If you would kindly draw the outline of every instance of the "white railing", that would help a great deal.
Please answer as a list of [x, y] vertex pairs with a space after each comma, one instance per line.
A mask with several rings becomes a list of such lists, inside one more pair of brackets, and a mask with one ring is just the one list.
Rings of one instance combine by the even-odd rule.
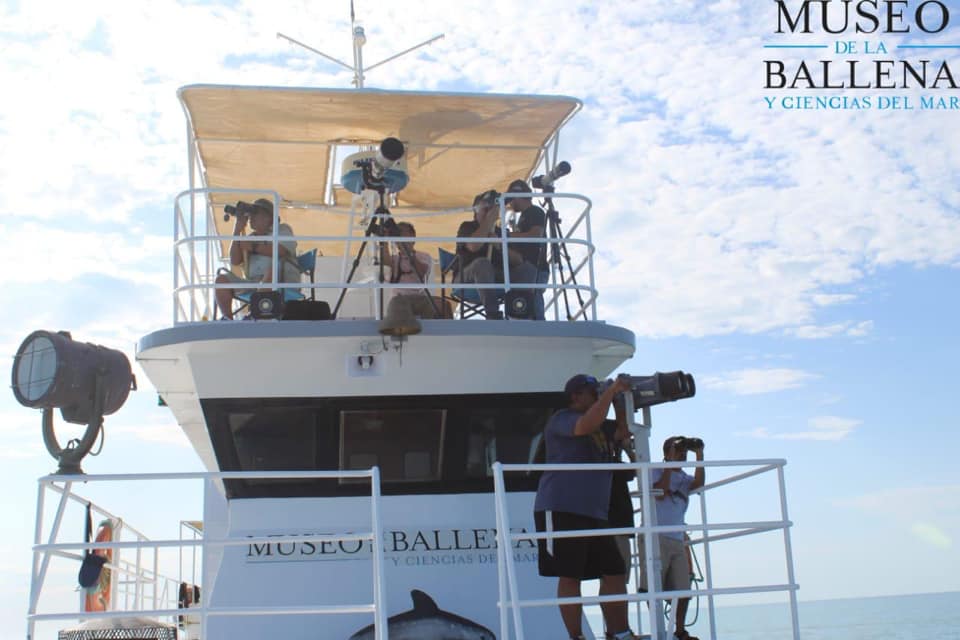
[[[385, 602], [383, 529], [381, 521], [380, 474], [377, 466], [368, 470], [324, 471], [223, 472], [129, 474], [72, 476], [57, 475], [40, 478], [39, 483], [28, 614], [28, 640], [35, 638], [35, 625], [39, 622], [63, 620], [81, 620], [128, 617], [132, 614], [157, 618], [171, 617], [175, 622], [178, 616], [200, 616], [200, 638], [207, 638], [207, 620], [212, 616], [285, 615], [373, 613], [376, 640], [388, 640]], [[58, 542], [67, 505], [71, 502], [87, 505], [88, 501], [72, 492], [75, 481], [87, 484], [117, 482], [198, 480], [208, 483], [253, 479], [369, 479], [371, 486], [371, 531], [357, 533], [286, 536], [247, 536], [241, 537], [150, 540], [137, 532], [133, 541], [89, 542]], [[373, 572], [373, 603], [296, 607], [210, 607], [212, 585], [200, 585], [205, 589], [199, 605], [183, 608], [176, 604], [178, 586], [184, 580], [161, 576], [156, 554], [162, 549], [199, 548], [202, 555], [206, 550], [259, 543], [360, 541], [368, 541], [372, 544]], [[116, 608], [117, 598], [111, 597], [111, 610], [101, 612], [65, 611], [38, 613], [40, 599], [52, 557], [80, 560], [86, 549], [113, 550], [116, 558], [110, 566], [126, 577], [133, 594], [123, 592], [125, 608]], [[53, 521], [48, 530], [44, 527], [44, 497], [49, 490], [60, 495]], [[121, 562], [118, 555], [125, 550], [136, 551], [136, 562]], [[148, 549], [152, 568], [145, 567], [142, 553]], [[95, 506], [96, 513], [112, 517], [107, 511]], [[116, 594], [118, 580], [113, 582], [112, 597]], [[149, 603], [145, 592], [150, 588]]]
[[[661, 631], [660, 603], [672, 600], [676, 612], [676, 599], [707, 596], [711, 640], [717, 639], [714, 596], [757, 593], [784, 592], [789, 593], [793, 639], [800, 640], [792, 550], [783, 469], [785, 460], [769, 460], [705, 461], [647, 463], [565, 464], [493, 464], [494, 477], [500, 599], [500, 637], [509, 638], [512, 617], [513, 639], [524, 640], [521, 608], [575, 604], [595, 605], [608, 602], [625, 602], [637, 605], [635, 621], [639, 633], [641, 617], [639, 604], [645, 602], [650, 605], [651, 638], [661, 638]], [[670, 532], [700, 532], [702, 536], [690, 540], [690, 545], [704, 545], [706, 589], [660, 590], [658, 577], [654, 571], [647, 571], [646, 593], [569, 598], [523, 599], [519, 593], [513, 556], [508, 552], [517, 540], [529, 540], [620, 535], [631, 535], [634, 576], [638, 583], [640, 562], [648, 566], [660, 566], [659, 547], [654, 536]], [[539, 471], [567, 472], [636, 469], [640, 490], [631, 495], [640, 498], [641, 525], [631, 528], [617, 528], [571, 531], [512, 533], [506, 506], [504, 473]], [[718, 588], [713, 585], [711, 545], [721, 541], [776, 530], [782, 530], [787, 579], [785, 583]], [[701, 524], [657, 525], [644, 515], [654, 513], [653, 506], [657, 491], [653, 490], [649, 471], [655, 469], [690, 467], [751, 467], [746, 471], [710, 483], [690, 494], [700, 496]], [[706, 492], [756, 476], [774, 471], [777, 476], [781, 519], [769, 521], [748, 521], [707, 523]], [[644, 536], [645, 558], [638, 558], [635, 549], [639, 535]]]
[[[318, 282], [282, 282], [275, 261], [271, 281], [263, 286], [269, 290], [296, 289], [310, 297], [311, 290], [316, 297], [336, 299], [342, 291], [365, 291], [376, 299], [371, 317], [381, 319], [383, 311], [377, 292], [388, 292], [399, 289], [422, 289], [425, 285], [410, 283], [347, 281], [350, 268], [365, 237], [354, 233], [318, 235], [279, 235], [279, 194], [271, 191], [240, 189], [192, 189], [178, 194], [174, 207], [173, 324], [211, 320], [216, 316], [215, 290], [219, 289], [250, 290], [250, 283], [215, 283], [218, 269], [231, 267], [222, 247], [224, 243], [249, 237], [218, 234], [212, 196], [225, 194], [240, 199], [266, 197], [274, 203], [273, 235], [269, 236], [275, 257], [280, 241], [295, 240], [301, 253], [313, 246], [334, 244], [341, 247], [335, 274], [317, 269]], [[557, 193], [550, 198], [579, 203], [583, 208], [567, 216], [572, 222], [565, 230], [556, 225], [556, 233], [548, 229], [544, 238], [512, 238], [508, 236], [509, 216], [500, 198], [500, 238], [471, 238], [471, 243], [499, 245], [503, 282], [476, 284], [444, 283], [436, 280], [426, 283], [426, 289], [441, 290], [441, 297], [447, 297], [453, 288], [509, 290], [513, 288], [544, 291], [547, 318], [558, 320], [597, 320], [595, 278], [593, 260], [594, 249], [590, 221], [591, 201], [582, 195]], [[515, 249], [522, 244], [542, 245], [548, 259], [547, 282], [511, 282], [507, 247]], [[359, 211], [303, 205], [297, 209], [313, 210], [317, 215], [330, 216], [341, 229], [363, 230], [370, 218]], [[469, 208], [432, 212], [408, 213], [396, 211], [394, 220], [414, 222], [419, 218], [449, 218], [452, 229], [471, 215]], [[436, 256], [438, 248], [453, 249], [459, 238], [451, 236], [421, 236], [416, 238], [418, 250], [430, 247], [427, 253]], [[404, 238], [374, 236], [375, 242], [393, 246]], [[366, 254], [372, 262], [378, 259], [380, 250], [370, 247]], [[441, 273], [435, 256], [434, 278]], [[502, 194], [520, 196], [530, 194]]]

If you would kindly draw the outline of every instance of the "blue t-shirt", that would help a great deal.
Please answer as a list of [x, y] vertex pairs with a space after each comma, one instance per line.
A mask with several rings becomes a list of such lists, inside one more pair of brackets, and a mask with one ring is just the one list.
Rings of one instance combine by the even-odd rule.
[[[673, 469], [670, 475], [670, 487], [663, 499], [655, 499], [657, 525], [676, 525], [685, 524], [685, 513], [688, 506], [690, 487], [694, 478], [680, 469]], [[663, 532], [662, 535], [679, 540], [683, 540], [685, 532]], [[654, 484], [659, 481], [663, 473], [663, 469], [653, 469], [651, 482]]]
[[[540, 479], [534, 507], [536, 511], [556, 511], [567, 512], [607, 521], [611, 487], [611, 471], [599, 470], [595, 471], [545, 471]], [[592, 435], [574, 436], [575, 423], [584, 414], [565, 408], [553, 415], [545, 426], [546, 464], [559, 464], [602, 463], [611, 461], [608, 455]]]

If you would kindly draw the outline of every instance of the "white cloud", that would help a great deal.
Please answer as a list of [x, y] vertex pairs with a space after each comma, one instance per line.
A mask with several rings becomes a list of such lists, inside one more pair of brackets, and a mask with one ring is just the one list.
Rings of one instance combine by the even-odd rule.
[[808, 381], [817, 377], [816, 375], [802, 370], [783, 368], [755, 368], [728, 372], [716, 375], [705, 376], [700, 383], [703, 388], [725, 391], [740, 395], [750, 395], [776, 392], [800, 387]]
[[845, 322], [826, 325], [805, 325], [796, 327], [792, 327], [785, 330], [785, 334], [802, 339], [818, 339], [838, 336], [857, 337], [864, 337], [868, 335], [872, 332], [874, 324], [872, 320], [856, 322]]
[[[856, 299], [856, 285], [878, 268], [902, 263], [955, 265], [960, 257], [960, 196], [952, 187], [960, 159], [950, 151], [960, 140], [949, 113], [927, 113], [909, 120], [910, 136], [902, 136], [908, 113], [784, 112], [765, 109], [758, 86], [762, 72], [760, 38], [769, 32], [770, 10], [766, 4], [747, 2], [650, 4], [566, 2], [559, 6], [524, 6], [508, 1], [458, 3], [456, 12], [443, 2], [394, 3], [369, 1], [358, 10], [368, 37], [364, 58], [371, 63], [443, 31], [446, 39], [367, 75], [368, 86], [563, 93], [584, 97], [588, 103], [563, 136], [565, 152], [576, 168], [562, 188], [583, 191], [593, 198], [601, 313], [644, 336], [701, 335], [781, 330], [801, 338], [836, 336], [861, 337], [870, 331], [869, 322], [843, 318], [824, 324], [817, 313]], [[0, 104], [0, 171], [15, 188], [0, 193], [0, 213], [50, 222], [73, 219], [137, 226], [144, 206], [168, 211], [171, 195], [186, 185], [183, 117], [174, 95], [177, 86], [194, 82], [347, 86], [349, 73], [274, 36], [279, 30], [343, 59], [349, 58], [348, 19], [340, 4], [247, 2], [234, 6], [186, 6], [175, 3], [95, 3], [81, 11], [66, 2], [51, 12], [41, 3], [24, 3], [7, 11], [0, 72], [16, 90]], [[146, 264], [164, 264], [135, 232], [90, 242], [81, 231], [49, 240], [54, 264], [72, 263], [81, 271], [102, 271], [82, 249], [94, 247], [138, 276], [157, 277]], [[9, 230], [35, 240], [40, 230], [9, 223]]]
[[917, 487], [905, 487], [884, 489], [834, 501], [834, 505], [848, 509], [853, 509], [880, 519], [887, 520], [892, 512], [897, 514], [897, 521], [911, 535], [924, 544], [939, 549], [948, 549], [953, 547], [953, 541], [960, 533], [960, 485], [948, 485]]
[[784, 432], [771, 432], [767, 427], [758, 427], [750, 431], [737, 432], [736, 435], [762, 439], [793, 440], [824, 441], [838, 441], [846, 438], [863, 422], [859, 420], [832, 416], [820, 416], [812, 418], [808, 421], [808, 429], [800, 431]]
[[936, 525], [925, 522], [915, 522], [910, 526], [911, 533], [923, 542], [932, 546], [942, 549], [948, 549], [952, 547], [953, 542], [951, 537], [942, 529]]

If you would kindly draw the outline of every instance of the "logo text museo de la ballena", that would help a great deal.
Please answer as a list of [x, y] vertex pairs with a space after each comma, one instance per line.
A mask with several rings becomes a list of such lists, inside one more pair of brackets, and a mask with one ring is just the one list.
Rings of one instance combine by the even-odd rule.
[[[853, 108], [911, 108], [908, 95], [889, 95], [890, 90], [930, 90], [939, 92], [958, 89], [957, 78], [943, 52], [960, 49], [957, 44], [938, 41], [951, 25], [952, 14], [947, 4], [940, 0], [805, 0], [801, 2], [774, 0], [774, 27], [765, 49], [779, 51], [783, 56], [764, 56], [764, 89], [772, 91], [808, 90], [849, 90], [860, 94], [842, 96], [827, 94], [833, 98], [828, 108], [848, 108], [849, 100], [863, 102]], [[919, 95], [921, 108], [960, 108], [957, 97], [940, 94]], [[781, 96], [766, 96], [767, 107], [804, 108], [801, 104], [810, 102], [811, 95], [802, 101], [785, 99]], [[863, 95], [864, 90], [879, 90], [883, 94]]]

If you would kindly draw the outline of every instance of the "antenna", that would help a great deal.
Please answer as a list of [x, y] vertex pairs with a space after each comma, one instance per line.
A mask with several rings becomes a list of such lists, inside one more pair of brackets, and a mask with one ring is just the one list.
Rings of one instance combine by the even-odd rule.
[[[363, 88], [365, 79], [362, 52], [362, 48], [366, 43], [364, 28], [356, 23], [353, 0], [350, 1], [351, 32], [354, 62], [352, 66], [346, 63], [282, 33], [278, 32], [277, 36], [318, 55], [330, 61], [353, 71], [354, 76], [352, 84], [357, 88]], [[382, 60], [366, 68], [369, 71], [438, 40], [444, 38], [444, 34], [440, 34]]]

